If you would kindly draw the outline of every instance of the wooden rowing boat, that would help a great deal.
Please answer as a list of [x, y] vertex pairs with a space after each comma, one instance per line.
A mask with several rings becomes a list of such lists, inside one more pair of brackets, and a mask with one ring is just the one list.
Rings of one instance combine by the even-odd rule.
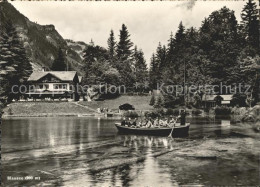
[[[115, 123], [115, 125], [117, 128], [119, 133], [124, 134], [135, 134], [144, 135], [163, 136], [168, 136], [171, 132], [172, 128], [170, 127], [151, 128], [137, 128], [133, 127], [123, 126], [119, 123]], [[185, 124], [187, 125], [181, 125], [177, 123], [173, 130], [172, 135], [174, 137], [180, 137], [187, 136], [189, 131], [190, 124], [188, 123]]]

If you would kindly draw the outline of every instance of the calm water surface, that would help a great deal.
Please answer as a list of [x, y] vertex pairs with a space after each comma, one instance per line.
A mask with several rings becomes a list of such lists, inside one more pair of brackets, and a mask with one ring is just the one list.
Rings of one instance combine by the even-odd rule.
[[[3, 120], [2, 129], [2, 180], [4, 185], [36, 185], [65, 186], [155, 186], [172, 186], [184, 184], [223, 185], [260, 185], [260, 174], [259, 133], [255, 133], [249, 124], [232, 125], [228, 119], [193, 118], [189, 119], [191, 124], [189, 137], [184, 138], [170, 139], [166, 137], [139, 136], [129, 135], [119, 135], [114, 125], [119, 120], [94, 118], [62, 117], [58, 118], [19, 118]], [[102, 167], [105, 161], [109, 154], [109, 164], [114, 164], [113, 159], [123, 160], [137, 156], [146, 157], [143, 161], [94, 173], [89, 171], [93, 167]], [[175, 153], [182, 156], [167, 154], [153, 158], [153, 152], [178, 149]], [[28, 176], [39, 177], [32, 180], [14, 181], [7, 180], [7, 176], [18, 177], [24, 177]], [[209, 156], [204, 158], [200, 155]], [[217, 159], [211, 155], [216, 155]]]

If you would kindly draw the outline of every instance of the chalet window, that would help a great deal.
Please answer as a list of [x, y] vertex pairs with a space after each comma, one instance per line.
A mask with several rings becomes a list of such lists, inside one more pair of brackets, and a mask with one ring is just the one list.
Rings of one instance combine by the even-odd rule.
[[49, 85], [47, 83], [45, 86], [45, 89], [49, 89]]
[[43, 85], [39, 85], [39, 89], [43, 89]]
[[54, 87], [54, 89], [67, 89], [67, 85], [65, 84], [55, 84]]
[[59, 89], [59, 85], [55, 84], [57, 85], [54, 85], [54, 89]]

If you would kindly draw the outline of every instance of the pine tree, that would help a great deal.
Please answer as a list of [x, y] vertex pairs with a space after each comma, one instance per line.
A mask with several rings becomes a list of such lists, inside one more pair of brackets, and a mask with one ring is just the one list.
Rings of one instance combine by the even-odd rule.
[[130, 35], [124, 23], [121, 28], [119, 37], [119, 42], [117, 46], [117, 57], [121, 60], [123, 61], [131, 59], [132, 51], [131, 47], [132, 49], [133, 44], [130, 39]]
[[153, 52], [150, 63], [149, 76], [150, 87], [153, 89], [156, 89], [157, 85], [157, 77], [159, 74], [158, 75], [159, 70], [159, 66], [158, 61], [157, 61], [154, 53]]
[[170, 38], [168, 41], [167, 52], [167, 65], [171, 66], [172, 67], [174, 63], [175, 53], [174, 51], [175, 47], [175, 41], [173, 35], [173, 34], [171, 31]]
[[260, 54], [259, 51], [260, 50], [259, 41], [260, 36], [259, 31], [259, 22], [258, 18], [259, 14], [257, 10], [257, 5], [252, 0], [248, 0], [248, 1], [244, 7], [241, 14], [243, 31], [244, 31], [247, 43], [247, 45], [248, 45], [253, 48], [254, 52], [250, 51], [253, 49], [249, 49], [249, 53], [252, 57], [253, 56], [256, 54]]
[[183, 62], [182, 63], [183, 55], [184, 50], [185, 52], [185, 48], [186, 46], [184, 45], [185, 39], [185, 29], [181, 21], [178, 27], [178, 29], [175, 35], [175, 45], [174, 52], [176, 55], [175, 59], [175, 63], [176, 63], [181, 65]]
[[0, 102], [2, 106], [3, 107], [7, 99], [8, 93], [10, 89], [11, 84], [10, 86], [8, 79], [10, 75], [13, 72], [10, 72], [10, 69], [16, 73], [16, 70], [13, 68], [12, 63], [13, 63], [12, 58], [12, 53], [9, 48], [10, 46], [8, 42], [9, 37], [8, 36], [4, 30], [4, 28], [1, 24], [0, 33]]
[[157, 81], [158, 83], [162, 81], [163, 77], [162, 78], [162, 73], [165, 69], [167, 64], [166, 62], [167, 58], [167, 54], [166, 47], [164, 44], [162, 47], [160, 41], [156, 51], [156, 59], [158, 67], [158, 68], [157, 72], [158, 70]]
[[151, 97], [149, 105], [154, 106], [155, 102], [155, 97], [153, 93], [152, 96], [153, 97]]
[[130, 35], [128, 31], [126, 26], [123, 23], [122, 27], [121, 31], [120, 29], [119, 41], [117, 45], [116, 51], [117, 57], [117, 61], [115, 67], [119, 70], [121, 77], [122, 82], [127, 88], [132, 87], [133, 87], [134, 82], [135, 82], [134, 67], [132, 56], [133, 56], [132, 49], [133, 44], [130, 39]]
[[108, 48], [109, 58], [112, 59], [115, 57], [116, 49], [116, 43], [113, 30], [111, 30], [110, 33], [110, 35], [107, 42], [108, 46]]
[[[0, 54], [0, 60], [1, 72], [0, 70], [1, 78], [1, 87], [4, 89], [1, 89], [0, 98], [4, 97], [9, 99], [9, 101], [16, 97], [20, 95], [18, 94], [14, 95], [11, 91], [11, 86], [15, 85], [19, 86], [22, 83], [28, 78], [32, 71], [32, 67], [27, 56], [24, 48], [17, 33], [15, 28], [10, 20], [5, 22], [5, 25], [1, 24], [1, 29]], [[1, 21], [3, 18], [3, 14], [1, 14]], [[16, 91], [18, 90], [13, 90]]]
[[11, 60], [13, 65], [11, 66], [15, 67], [15, 68], [17, 72], [14, 76], [12, 84], [18, 84], [18, 85], [22, 82], [26, 81], [32, 71], [32, 68], [28, 58], [26, 54], [25, 48], [24, 48], [22, 43], [21, 42], [16, 30], [13, 25], [11, 21], [8, 21], [6, 27], [6, 31], [8, 34], [10, 40], [9, 41], [9, 48], [13, 55], [12, 56], [12, 60]]
[[144, 84], [146, 80], [147, 74], [148, 76], [146, 62], [144, 58], [144, 54], [141, 49], [139, 51], [135, 45], [134, 54], [134, 60], [135, 72], [136, 82], [138, 82]]
[[56, 59], [54, 61], [52, 65], [52, 68], [50, 68], [54, 71], [65, 71], [66, 69], [66, 65], [64, 56], [61, 48], [59, 48], [58, 55]]
[[163, 103], [161, 96], [158, 96], [156, 103], [154, 106], [156, 108], [161, 108]]
[[181, 21], [178, 27], [178, 30], [175, 36], [175, 42], [178, 44], [180, 44], [182, 40], [183, 42], [185, 35], [185, 29]]
[[139, 51], [135, 45], [133, 57], [134, 69], [135, 81], [137, 85], [136, 86], [138, 87], [137, 91], [140, 92], [145, 92], [143, 91], [147, 90], [148, 72], [146, 62], [145, 60], [143, 51], [140, 48]]

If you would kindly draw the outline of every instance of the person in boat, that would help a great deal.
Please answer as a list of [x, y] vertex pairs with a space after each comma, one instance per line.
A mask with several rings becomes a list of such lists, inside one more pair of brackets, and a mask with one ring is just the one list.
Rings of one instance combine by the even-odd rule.
[[145, 119], [143, 120], [138, 123], [138, 127], [142, 128], [146, 126], [147, 120]]
[[150, 128], [153, 127], [153, 124], [150, 117], [147, 121], [147, 122], [145, 126], [146, 128]]
[[131, 124], [131, 127], [136, 127], [137, 125], [137, 118], [135, 118]]
[[168, 125], [168, 121], [170, 120], [166, 119], [165, 120], [161, 120], [160, 123], [161, 126], [163, 127], [167, 127]]
[[172, 115], [170, 120], [169, 118], [169, 125], [171, 126], [175, 126], [175, 124], [177, 121], [177, 119], [174, 119]]
[[126, 126], [130, 127], [131, 125], [131, 118], [128, 118], [128, 121], [126, 122]]
[[139, 121], [136, 127], [139, 128], [141, 128], [143, 125], [142, 121]]
[[186, 113], [183, 109], [178, 117], [180, 120], [180, 125], [185, 125], [186, 123]]
[[127, 125], [126, 118], [124, 117], [121, 123], [122, 126], [126, 126]]
[[141, 126], [144, 128], [148, 128], [152, 126], [152, 123], [150, 118], [148, 118], [144, 121], [146, 122]]
[[163, 119], [159, 119], [159, 126], [163, 126], [164, 124], [164, 120]]
[[153, 127], [159, 127], [160, 125], [160, 121], [158, 116], [154, 121], [153, 125], [155, 126]]

